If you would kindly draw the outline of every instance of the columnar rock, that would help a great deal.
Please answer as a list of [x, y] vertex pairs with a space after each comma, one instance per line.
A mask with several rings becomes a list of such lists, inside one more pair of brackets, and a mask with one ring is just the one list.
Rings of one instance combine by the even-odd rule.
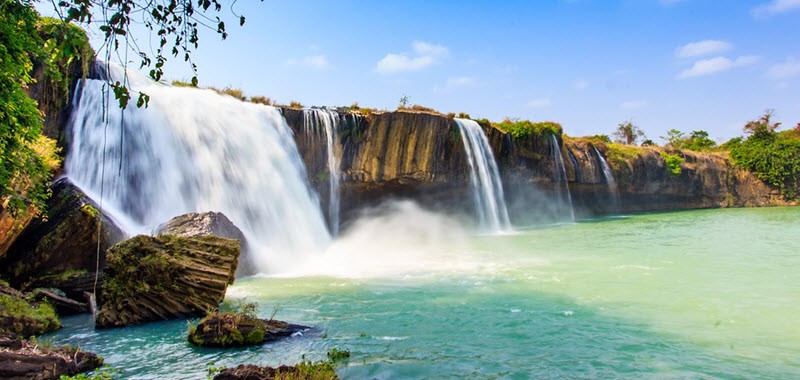
[[111, 247], [107, 252], [103, 287], [98, 300], [99, 310], [95, 325], [100, 328], [132, 325], [146, 322], [204, 315], [210, 310], [215, 310], [223, 299], [228, 285], [233, 282], [239, 255], [238, 241], [214, 236], [182, 237], [167, 235], [153, 237], [140, 235]]
[[[18, 286], [35, 277], [72, 270], [84, 270], [94, 272], [99, 261], [102, 268], [103, 260], [103, 253], [110, 246], [124, 238], [124, 233], [114, 222], [101, 211], [97, 204], [66, 178], [62, 178], [51, 185], [52, 195], [47, 203], [46, 216], [37, 218], [25, 228], [0, 261], [0, 275], [10, 281], [12, 285]], [[98, 256], [98, 237], [100, 255]]]

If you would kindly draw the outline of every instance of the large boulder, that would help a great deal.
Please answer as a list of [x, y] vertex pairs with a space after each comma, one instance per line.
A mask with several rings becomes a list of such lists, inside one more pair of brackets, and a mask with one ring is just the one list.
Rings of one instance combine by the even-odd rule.
[[[63, 177], [51, 185], [52, 195], [47, 204], [46, 217], [40, 217], [32, 221], [22, 232], [19, 237], [0, 260], [0, 276], [9, 280], [12, 286], [19, 287], [33, 277], [73, 270], [95, 271], [99, 260], [101, 269], [104, 261], [103, 252], [112, 245], [124, 238], [124, 233], [111, 219], [100, 210], [99, 206], [68, 179]], [[98, 237], [100, 253], [98, 258]], [[98, 235], [98, 223], [101, 228]]]
[[187, 237], [206, 236], [214, 236], [238, 240], [240, 245], [240, 263], [237, 274], [246, 275], [253, 274], [252, 270], [253, 266], [248, 260], [247, 242], [245, 237], [241, 230], [223, 214], [219, 212], [205, 212], [201, 213], [189, 213], [178, 216], [171, 219], [167, 222], [158, 226], [154, 231], [154, 236], [171, 235]]
[[140, 235], [111, 247], [107, 252], [103, 286], [98, 299], [99, 311], [96, 320], [96, 327], [101, 328], [126, 326], [153, 321], [205, 315], [210, 310], [215, 310], [223, 299], [228, 285], [233, 282], [239, 255], [239, 243], [235, 240], [212, 236], [180, 237], [169, 235], [154, 237]]
[[63, 376], [72, 376], [98, 368], [103, 365], [103, 358], [93, 353], [80, 350], [79, 348], [65, 347], [52, 348], [18, 339], [12, 335], [0, 333], [0, 378], [5, 379], [57, 379]]
[[334, 380], [339, 378], [332, 363], [327, 361], [311, 363], [307, 361], [294, 366], [281, 366], [276, 368], [267, 366], [263, 367], [250, 364], [242, 364], [236, 367], [222, 369], [213, 379], [216, 380], [262, 380], [285, 379], [309, 379]]

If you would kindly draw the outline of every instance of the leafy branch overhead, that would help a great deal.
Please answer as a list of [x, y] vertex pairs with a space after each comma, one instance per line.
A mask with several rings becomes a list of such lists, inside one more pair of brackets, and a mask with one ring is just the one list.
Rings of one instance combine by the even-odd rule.
[[[100, 50], [104, 53], [106, 61], [116, 58], [127, 68], [127, 55], [130, 50], [138, 56], [141, 69], [149, 69], [149, 76], [155, 81], [161, 80], [164, 75], [164, 66], [170, 57], [178, 58], [180, 55], [193, 71], [192, 85], [198, 85], [197, 66], [192, 60], [192, 53], [199, 47], [200, 29], [204, 28], [214, 32], [224, 40], [228, 35], [225, 22], [220, 18], [224, 3], [219, 0], [151, 0], [147, 1], [125, 0], [60, 0], [55, 9], [66, 23], [76, 22], [89, 27], [96, 26], [104, 40]], [[131, 97], [126, 77], [112, 84], [114, 94], [121, 108], [125, 109]], [[134, 36], [135, 30], [142, 25], [150, 34], [150, 40], [157, 41], [155, 46], [139, 46], [139, 39]], [[138, 93], [137, 107], [146, 106], [150, 98], [145, 93]], [[237, 1], [233, 0], [230, 4], [230, 12], [238, 18], [240, 27], [245, 24], [245, 17], [236, 13], [233, 7]]]

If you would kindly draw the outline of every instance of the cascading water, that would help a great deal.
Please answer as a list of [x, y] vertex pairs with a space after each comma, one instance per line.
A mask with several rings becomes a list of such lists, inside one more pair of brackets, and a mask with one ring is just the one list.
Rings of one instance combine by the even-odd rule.
[[616, 210], [619, 203], [619, 195], [617, 185], [611, 169], [607, 162], [603, 156], [596, 147], [593, 147], [602, 170], [603, 176], [608, 186], [609, 192], [611, 199], [611, 209]]
[[[553, 157], [556, 168], [556, 181], [558, 185], [558, 189], [560, 196], [560, 200], [564, 207], [568, 208], [571, 222], [575, 220], [574, 210], [572, 202], [571, 194], [569, 189], [567, 176], [562, 153], [555, 135], [551, 134], [550, 136], [551, 140], [551, 148], [553, 153]], [[562, 189], [562, 183], [563, 185], [563, 192]]]
[[[129, 233], [147, 233], [156, 225], [178, 215], [189, 212], [216, 211], [224, 213], [244, 232], [249, 244], [250, 260], [256, 267], [245, 270], [267, 272], [297, 263], [299, 257], [324, 250], [331, 240], [317, 201], [307, 184], [305, 169], [287, 124], [279, 111], [272, 107], [243, 102], [208, 90], [172, 87], [153, 82], [135, 73], [129, 73], [132, 90], [146, 92], [150, 97], [149, 107], [138, 109], [130, 106], [123, 112], [108, 91], [103, 91], [104, 81], [88, 79], [76, 95], [70, 129], [71, 143], [66, 165], [66, 175], [96, 200], [101, 193], [104, 205]], [[111, 67], [111, 78], [121, 78], [121, 67]], [[104, 105], [107, 113], [107, 124], [104, 120]]]
[[324, 134], [326, 141], [327, 160], [329, 183], [328, 217], [331, 234], [335, 236], [338, 235], [339, 228], [340, 198], [340, 191], [339, 186], [340, 178], [339, 159], [337, 155], [336, 132], [340, 119], [338, 112], [326, 109], [303, 109], [304, 121], [305, 135], [314, 140]]
[[478, 123], [472, 120], [455, 118], [455, 120], [459, 127], [462, 140], [470, 167], [470, 176], [478, 221], [482, 228], [491, 232], [509, 231], [511, 228], [498, 168], [487, 137]]

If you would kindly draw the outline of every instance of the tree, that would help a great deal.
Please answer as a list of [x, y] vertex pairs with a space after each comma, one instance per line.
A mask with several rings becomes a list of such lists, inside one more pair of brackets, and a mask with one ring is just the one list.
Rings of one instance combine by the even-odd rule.
[[661, 136], [660, 138], [665, 141], [666, 141], [668, 146], [674, 149], [681, 149], [683, 145], [684, 139], [684, 133], [674, 128], [667, 131], [667, 136]]
[[408, 107], [409, 102], [409, 98], [408, 96], [404, 94], [400, 99], [399, 102], [398, 109], [404, 109]]
[[633, 124], [631, 120], [626, 121], [626, 122], [619, 124], [616, 130], [613, 134], [617, 143], [629, 145], [636, 145], [640, 139], [645, 138], [645, 134], [639, 127]]
[[769, 139], [774, 137], [776, 133], [776, 130], [782, 123], [771, 121], [774, 114], [774, 109], [767, 109], [759, 119], [750, 121], [743, 127], [746, 134], [750, 135], [751, 138], [762, 139]]
[[[192, 61], [192, 54], [199, 45], [200, 27], [212, 30], [224, 40], [228, 35], [225, 23], [220, 17], [223, 3], [219, 0], [149, 0], [145, 2], [134, 0], [61, 0], [57, 3], [53, 0], [55, 10], [65, 23], [76, 22], [91, 30], [95, 28], [104, 39], [99, 54], [108, 62], [115, 58], [127, 69], [128, 52], [132, 51], [138, 58], [141, 69], [149, 69], [149, 76], [156, 81], [161, 79], [164, 73], [163, 68], [169, 57], [177, 58], [180, 54], [193, 71], [192, 84], [196, 86], [198, 82], [197, 67]], [[121, 80], [110, 84], [121, 108], [125, 109], [131, 97], [126, 76]], [[134, 34], [131, 25], [142, 25], [150, 35], [146, 40], [157, 41], [156, 47], [140, 45]], [[230, 7], [231, 13], [238, 18], [240, 27], [245, 24], [245, 16], [237, 15], [233, 7], [237, 1], [232, 1]], [[137, 107], [147, 104], [149, 97], [143, 93], [138, 93]], [[18, 3], [29, 3], [29, 0], [9, 0]]]

